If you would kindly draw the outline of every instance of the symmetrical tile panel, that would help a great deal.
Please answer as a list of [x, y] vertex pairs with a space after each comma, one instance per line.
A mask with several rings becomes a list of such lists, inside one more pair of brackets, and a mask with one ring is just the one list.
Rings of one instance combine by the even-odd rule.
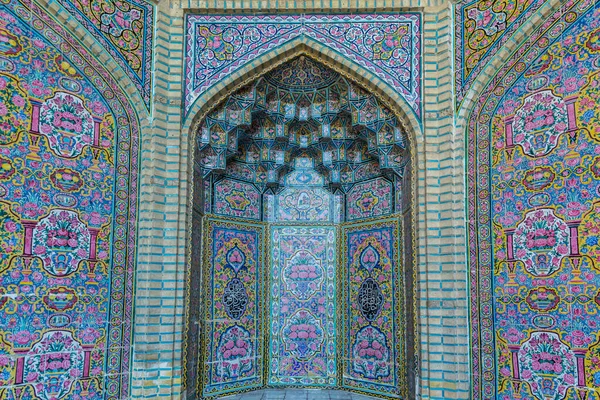
[[69, 398], [119, 398], [128, 396], [134, 283], [137, 192], [138, 120], [118, 85], [96, 60], [41, 8], [32, 2], [6, 1], [0, 7], [0, 144], [0, 355], [0, 396], [11, 398], [64, 399]]
[[600, 12], [591, 0], [565, 4], [565, 12], [555, 14], [533, 34], [529, 45], [521, 47], [494, 78], [477, 104], [468, 125], [469, 226], [473, 368], [473, 398], [528, 398], [545, 399], [584, 398], [598, 386], [600, 374], [600, 327], [596, 317], [600, 309], [600, 249], [598, 240], [600, 229], [600, 121], [598, 114], [600, 103]]
[[325, 45], [379, 77], [406, 100], [417, 116], [421, 117], [421, 65], [420, 61], [421, 47], [421, 19], [419, 14], [397, 14], [331, 15], [273, 15], [255, 16], [187, 15], [186, 30], [184, 108], [186, 112], [198, 97], [225, 77], [235, 72], [254, 59], [296, 38], [305, 36]]

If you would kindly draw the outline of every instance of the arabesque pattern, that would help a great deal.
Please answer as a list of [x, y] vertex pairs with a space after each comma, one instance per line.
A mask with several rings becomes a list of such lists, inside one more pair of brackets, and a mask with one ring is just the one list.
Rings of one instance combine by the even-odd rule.
[[259, 220], [261, 216], [261, 195], [254, 185], [241, 181], [226, 178], [214, 184], [214, 199], [213, 212], [218, 215]]
[[268, 383], [273, 385], [330, 386], [336, 384], [337, 363], [336, 338], [336, 255], [336, 228], [332, 226], [324, 227], [281, 226], [273, 225], [271, 229], [271, 244], [270, 323], [269, 374]]
[[392, 214], [394, 210], [394, 201], [393, 186], [391, 182], [383, 178], [378, 178], [358, 183], [352, 187], [346, 198], [346, 220], [351, 221], [363, 218], [367, 218]]
[[207, 267], [204, 285], [204, 320], [209, 322], [204, 327], [202, 348], [204, 363], [199, 369], [202, 373], [202, 393], [206, 396], [217, 396], [236, 390], [260, 387], [263, 383], [262, 366], [262, 354], [264, 343], [263, 318], [263, 303], [265, 275], [263, 259], [264, 227], [242, 222], [230, 222], [208, 219], [207, 225], [204, 260]]
[[600, 105], [599, 62], [600, 11], [593, 1], [567, 2], [562, 13], [553, 15], [532, 36], [526, 46], [520, 48], [488, 85], [469, 120], [468, 148], [471, 299], [474, 398], [585, 399], [593, 398], [600, 384], [600, 326], [597, 319], [600, 308], [600, 268], [598, 248], [600, 227], [600, 150], [597, 123]]
[[154, 33], [154, 7], [151, 2], [143, 0], [102, 0], [98, 1], [80, 0], [59, 0], [60, 4], [87, 29], [90, 34], [104, 47], [132, 81], [140, 93], [146, 107], [150, 108], [152, 89], [152, 76]]
[[185, 107], [186, 112], [200, 95], [227, 76], [232, 74], [254, 59], [296, 38], [308, 37], [332, 49], [378, 77], [406, 100], [419, 119], [421, 115], [421, 14], [402, 13], [398, 14], [326, 15], [260, 15], [253, 16], [187, 15], [186, 26]]
[[124, 398], [129, 396], [132, 304], [134, 286], [138, 145], [137, 117], [117, 84], [101, 65], [69, 34], [35, 3], [6, 0], [0, 6], [0, 320], [0, 397], [14, 399]]
[[455, 46], [456, 80], [456, 106], [459, 107], [469, 89], [485, 65], [511, 36], [544, 4], [543, 0], [469, 0], [458, 2], [455, 8], [455, 35], [454, 40]]
[[344, 245], [343, 274], [343, 298], [340, 299], [345, 308], [343, 315], [343, 327], [344, 353], [348, 356], [343, 361], [343, 386], [373, 393], [379, 393], [406, 398], [407, 388], [405, 380], [406, 364], [404, 349], [406, 327], [404, 325], [405, 306], [403, 302], [402, 273], [399, 250], [401, 241], [398, 220], [389, 218], [376, 222], [359, 223], [344, 226], [342, 240]]

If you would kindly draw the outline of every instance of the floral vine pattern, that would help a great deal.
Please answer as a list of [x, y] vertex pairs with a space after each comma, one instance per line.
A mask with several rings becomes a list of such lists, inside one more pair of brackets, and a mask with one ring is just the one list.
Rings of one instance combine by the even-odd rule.
[[207, 382], [203, 389], [203, 394], [213, 396], [239, 388], [257, 387], [262, 385], [262, 370], [259, 358], [263, 347], [262, 302], [264, 276], [262, 258], [264, 234], [263, 227], [249, 224], [234, 224], [214, 219], [209, 219], [207, 225], [206, 259], [210, 266], [205, 282], [206, 291], [204, 318], [215, 322], [205, 325], [204, 338], [204, 356], [206, 361], [201, 369]]
[[392, 183], [383, 178], [378, 178], [356, 184], [349, 192], [346, 200], [347, 220], [350, 221], [368, 217], [381, 216], [388, 215], [393, 213], [393, 196]]
[[515, 32], [545, 3], [541, 0], [527, 0], [523, 1], [511, 0], [507, 1], [495, 0], [467, 0], [457, 4], [455, 8], [455, 59], [457, 72], [456, 77], [456, 104], [458, 108], [472, 84], [485, 65], [498, 50], [511, 36]]
[[379, 77], [406, 100], [419, 119], [421, 115], [420, 59], [421, 37], [421, 27], [420, 14], [336, 15], [218, 16], [188, 15], [186, 22], [185, 109], [187, 113], [195, 100], [220, 80], [238, 70], [253, 59], [298, 37], [306, 36], [336, 51]]
[[343, 238], [346, 248], [346, 258], [344, 262], [344, 302], [347, 308], [344, 318], [344, 343], [349, 359], [343, 361], [344, 367], [343, 386], [351, 388], [375, 391], [392, 395], [406, 396], [406, 386], [402, 379], [405, 360], [402, 355], [402, 339], [405, 329], [402, 325], [403, 315], [399, 301], [402, 292], [399, 285], [400, 273], [398, 267], [398, 222], [385, 219], [383, 222], [354, 224], [343, 228]]
[[[31, 110], [31, 106], [29, 98], [23, 89], [19, 85], [16, 78], [8, 74], [0, 73], [0, 145], [8, 145], [15, 142], [28, 128], [27, 123]], [[18, 38], [6, 32], [10, 43], [10, 39], [15, 44], [7, 49], [6, 53], [12, 52], [15, 55], [20, 53], [22, 48]], [[7, 21], [0, 24], [0, 28], [6, 28]]]
[[257, 188], [251, 184], [237, 180], [229, 179], [224, 179], [214, 184], [214, 213], [218, 215], [222, 215], [243, 218], [260, 220], [261, 202], [261, 196]]
[[317, 386], [336, 385], [337, 362], [335, 341], [336, 331], [335, 298], [336, 287], [335, 272], [337, 258], [335, 254], [336, 240], [336, 227], [275, 226], [271, 228], [271, 271], [272, 278], [270, 286], [271, 296], [271, 333], [276, 340], [271, 340], [269, 352], [269, 384], [280, 385], [300, 384]]
[[599, 384], [600, 359], [598, 355], [600, 328], [596, 317], [600, 309], [599, 216], [600, 208], [599, 151], [596, 120], [598, 113], [598, 70], [600, 63], [597, 39], [600, 28], [600, 12], [593, 1], [566, 1], [560, 13], [553, 14], [533, 33], [527, 45], [519, 48], [493, 78], [478, 101], [468, 124], [468, 205], [471, 288], [471, 316], [473, 359], [473, 398], [582, 399], [592, 397]]
[[138, 129], [136, 115], [118, 84], [97, 60], [33, 1], [1, 0], [0, 8], [0, 321], [0, 397], [28, 399], [60, 400], [74, 398], [124, 398], [129, 396], [132, 307], [134, 284], [137, 183]]
[[150, 107], [152, 84], [152, 52], [154, 40], [153, 34], [154, 28], [154, 7], [150, 2], [143, 0], [128, 1], [124, 0], [59, 0], [60, 4], [80, 22], [89, 32], [111, 55], [131, 79], [144, 100], [146, 107]]

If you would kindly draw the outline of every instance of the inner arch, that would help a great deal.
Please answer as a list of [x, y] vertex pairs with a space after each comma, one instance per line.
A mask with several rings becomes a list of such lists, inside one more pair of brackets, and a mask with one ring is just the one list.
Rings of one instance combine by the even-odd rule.
[[398, 116], [408, 134], [408, 139], [412, 142], [416, 140], [421, 131], [421, 125], [410, 105], [376, 74], [347, 58], [342, 56], [323, 44], [307, 36], [303, 35], [291, 40], [253, 59], [252, 63], [245, 65], [240, 71], [222, 79], [219, 83], [207, 90], [197, 98], [189, 108], [188, 115], [183, 124], [184, 131], [190, 130], [192, 135], [196, 132], [197, 126], [215, 106], [242, 86], [271, 70], [275, 69], [291, 60], [300, 56], [306, 56], [319, 61], [339, 74], [365, 87], [392, 110], [394, 114]]
[[414, 345], [412, 291], [406, 281], [412, 279], [410, 226], [410, 158], [407, 134], [400, 119], [379, 97], [310, 56], [298, 55], [227, 96], [195, 125], [194, 192], [192, 235], [192, 251], [203, 242], [202, 257], [192, 256], [191, 275], [192, 287], [204, 287], [204, 291], [190, 292], [190, 298], [200, 298], [203, 307], [198, 318], [205, 330], [193, 334], [194, 327], [190, 325], [187, 339], [202, 336], [200, 343], [188, 343], [188, 348], [204, 347], [186, 363], [196, 365], [187, 378], [197, 382], [197, 394], [208, 397], [267, 386], [338, 387], [395, 398], [408, 398], [411, 388], [408, 365], [413, 364]]

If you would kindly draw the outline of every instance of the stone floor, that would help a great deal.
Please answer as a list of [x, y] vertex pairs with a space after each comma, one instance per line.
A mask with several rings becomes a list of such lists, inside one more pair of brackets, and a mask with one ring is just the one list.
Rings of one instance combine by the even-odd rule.
[[367, 400], [376, 399], [375, 397], [367, 396], [343, 391], [333, 390], [311, 389], [268, 389], [266, 390], [262, 390], [254, 391], [237, 395], [226, 396], [220, 397], [220, 399], [227, 400]]

